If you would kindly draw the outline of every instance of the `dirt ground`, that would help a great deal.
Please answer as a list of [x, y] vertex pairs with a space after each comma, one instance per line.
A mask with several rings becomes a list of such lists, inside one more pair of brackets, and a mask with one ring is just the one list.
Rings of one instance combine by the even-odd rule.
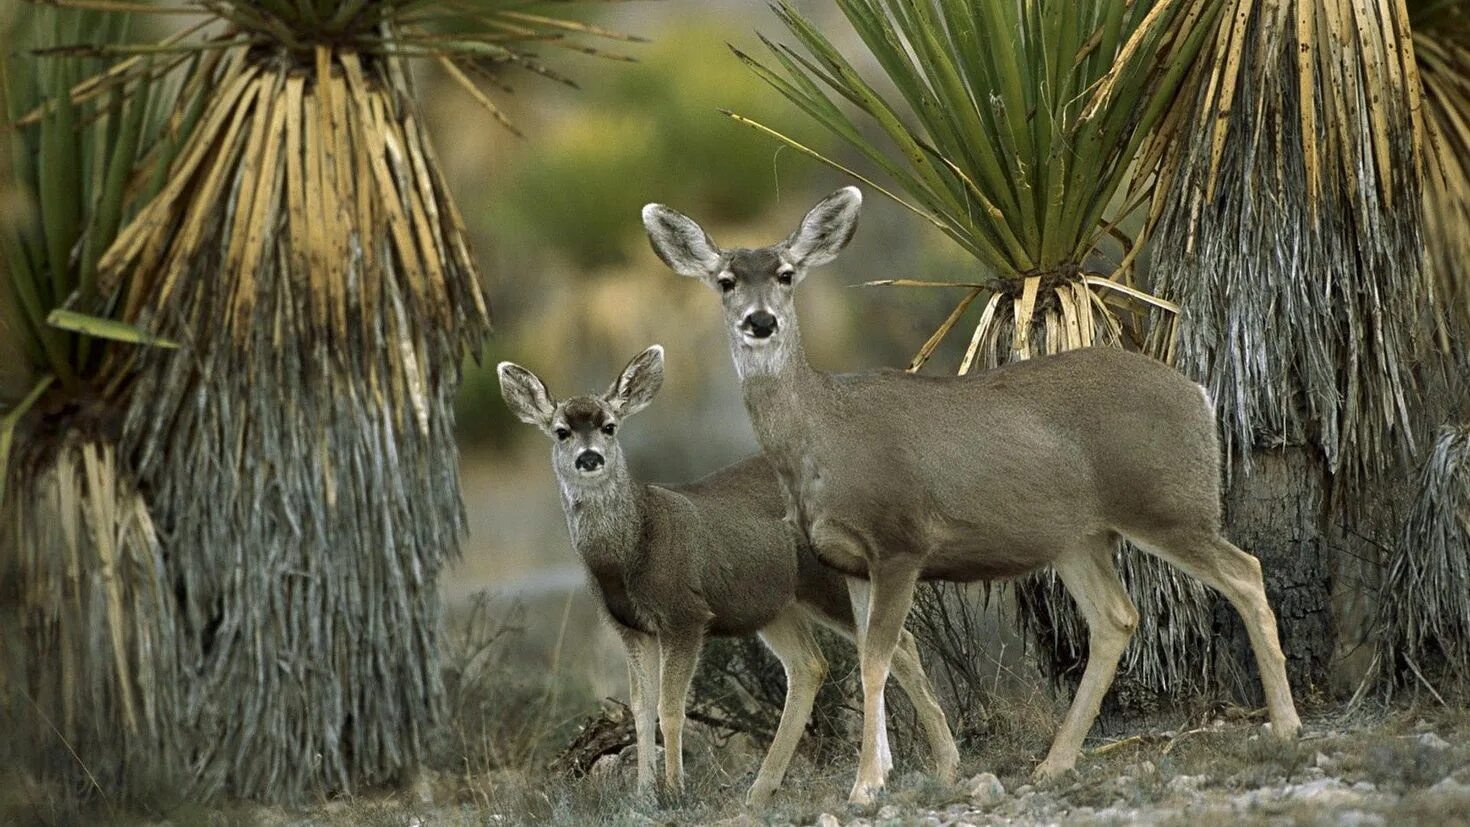
[[409, 827], [432, 825], [604, 824], [617, 825], [872, 825], [1189, 825], [1279, 824], [1389, 826], [1470, 824], [1470, 709], [1417, 705], [1308, 715], [1302, 738], [1286, 745], [1272, 740], [1251, 717], [1214, 716], [1174, 730], [1152, 730], [1092, 741], [1074, 773], [1052, 784], [1032, 785], [1026, 777], [1050, 734], [1043, 722], [1022, 714], [997, 731], [992, 744], [962, 743], [962, 782], [943, 786], [926, 775], [922, 760], [901, 756], [887, 792], [874, 807], [856, 808], [844, 803], [855, 757], [816, 760], [801, 754], [770, 810], [748, 813], [741, 803], [759, 757], [758, 751], [695, 738], [689, 748], [690, 784], [683, 796], [662, 800], [634, 791], [629, 769], [614, 760], [586, 779], [554, 778], [526, 771], [427, 775], [409, 792], [329, 802], [305, 811], [247, 807], [172, 813], [167, 820], [131, 821], [156, 825], [355, 825]]

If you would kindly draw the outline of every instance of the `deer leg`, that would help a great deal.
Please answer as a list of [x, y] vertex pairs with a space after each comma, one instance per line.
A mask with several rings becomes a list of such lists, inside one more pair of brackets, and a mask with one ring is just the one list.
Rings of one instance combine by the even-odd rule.
[[640, 790], [648, 789], [653, 784], [656, 746], [655, 739], [658, 694], [659, 658], [656, 638], [633, 630], [620, 630], [627, 655], [629, 673], [630, 703], [633, 712], [637, 747], [637, 783]]
[[1138, 613], [1115, 572], [1112, 561], [1113, 543], [1110, 534], [1104, 542], [1090, 543], [1065, 554], [1054, 563], [1055, 569], [1084, 616], [1089, 630], [1089, 648], [1087, 664], [1072, 704], [1045, 759], [1032, 774], [1039, 781], [1054, 778], [1073, 768], [1083, 742], [1099, 711], [1102, 699], [1112, 682], [1119, 661], [1137, 624]]
[[[853, 609], [855, 638], [860, 658], [863, 649], [871, 606], [871, 584], [867, 580], [854, 577], [847, 577], [849, 599]], [[883, 773], [890, 771], [893, 765], [886, 724], [886, 701], [880, 697], [878, 716], [878, 730], [879, 734], [878, 751]]]
[[936, 774], [941, 783], [949, 784], [955, 780], [959, 755], [943, 710], [940, 706], [920, 660], [913, 635], [903, 629], [893, 656], [892, 669], [894, 676], [910, 699], [925, 731], [936, 766]]
[[887, 776], [879, 755], [880, 743], [886, 742], [886, 726], [883, 696], [894, 652], [911, 605], [918, 572], [915, 568], [904, 566], [889, 566], [882, 570], [870, 570], [871, 598], [861, 652], [861, 674], [864, 697], [864, 729], [857, 777], [849, 798], [851, 802], [864, 805], [872, 803], [874, 793], [882, 789]]
[[[932, 685], [922, 666], [913, 636], [904, 629], [893, 657], [892, 672], [901, 687], [911, 699], [926, 733], [937, 768], [937, 775], [942, 782], [951, 783], [957, 770], [958, 754], [946, 717], [933, 691]], [[847, 619], [822, 616], [821, 621], [835, 632], [856, 643], [858, 628], [848, 624]], [[861, 643], [857, 647], [861, 654]]]
[[757, 808], [764, 807], [780, 784], [807, 724], [816, 695], [827, 671], [827, 664], [813, 634], [810, 622], [804, 611], [794, 606], [785, 611], [760, 632], [761, 639], [783, 664], [787, 683], [785, 700], [778, 728], [747, 799], [749, 806]]
[[[1217, 533], [1205, 537], [1162, 544], [1150, 543], [1144, 549], [1180, 568], [1223, 594], [1242, 618], [1248, 634], [1260, 673], [1271, 721], [1271, 733], [1281, 739], [1293, 739], [1300, 730], [1300, 720], [1295, 708], [1285, 667], [1285, 657], [1280, 647], [1276, 618], [1267, 599], [1259, 560], [1235, 546]], [[1200, 548], [1208, 549], [1208, 554], [1200, 555]]]
[[682, 730], [684, 726], [686, 701], [702, 642], [702, 636], [697, 633], [660, 636], [660, 687], [658, 701], [659, 726], [663, 736], [666, 789], [671, 795], [683, 792]]

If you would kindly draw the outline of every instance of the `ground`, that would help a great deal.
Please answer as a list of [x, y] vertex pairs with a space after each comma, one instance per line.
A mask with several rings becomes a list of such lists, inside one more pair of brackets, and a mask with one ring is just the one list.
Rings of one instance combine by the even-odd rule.
[[[801, 755], [771, 809], [760, 816], [746, 813], [740, 804], [758, 756], [747, 750], [696, 737], [689, 751], [690, 787], [682, 797], [661, 803], [633, 791], [624, 766], [605, 767], [593, 777], [576, 780], [525, 771], [427, 775], [411, 791], [328, 802], [304, 811], [249, 806], [175, 811], [163, 819], [118, 818], [122, 823], [160, 825], [343, 825], [392, 826], [556, 824], [663, 825], [667, 824], [932, 825], [1154, 824], [1199, 827], [1244, 823], [1334, 825], [1470, 824], [1470, 709], [1435, 704], [1308, 714], [1302, 738], [1286, 745], [1269, 738], [1253, 716], [1210, 716], [1174, 730], [1149, 729], [1093, 741], [1073, 774], [1051, 784], [1031, 785], [1026, 777], [1050, 734], [1044, 722], [1028, 715], [1015, 716], [987, 743], [962, 743], [964, 779], [954, 786], [940, 785], [924, 774], [922, 761], [901, 759], [885, 796], [872, 808], [851, 808], [844, 800], [854, 767], [852, 755], [820, 760]], [[36, 823], [59, 823], [41, 816]]]

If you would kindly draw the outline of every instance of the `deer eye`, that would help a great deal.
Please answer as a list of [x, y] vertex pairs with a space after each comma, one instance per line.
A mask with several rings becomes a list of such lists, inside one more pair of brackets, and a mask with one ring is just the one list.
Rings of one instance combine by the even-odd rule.
[[564, 427], [557, 427], [554, 432], [558, 440], [566, 441], [571, 435], [571, 431]]
[[719, 279], [718, 284], [723, 293], [730, 293], [735, 287], [735, 279]]
[[777, 274], [777, 279], [780, 284], [786, 286], [790, 286], [793, 282], [793, 271], [782, 271]]
[[605, 425], [601, 428], [602, 433], [610, 436], [614, 434], [616, 429], [614, 424], [609, 423]]

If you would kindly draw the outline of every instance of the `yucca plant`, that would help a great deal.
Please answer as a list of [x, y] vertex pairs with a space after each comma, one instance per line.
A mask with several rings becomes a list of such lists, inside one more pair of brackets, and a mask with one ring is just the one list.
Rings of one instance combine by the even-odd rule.
[[1470, 182], [1465, 153], [1470, 152], [1470, 11], [1463, 2], [1410, 2], [1415, 55], [1424, 92], [1424, 120], [1427, 150], [1423, 201], [1427, 308], [1439, 351], [1438, 360], [1448, 366], [1448, 379], [1438, 374], [1436, 360], [1426, 360], [1421, 381], [1435, 398], [1426, 399], [1426, 420], [1443, 424], [1419, 471], [1403, 523], [1386, 555], [1384, 580], [1376, 617], [1377, 671], [1372, 674], [1389, 694], [1401, 687], [1438, 696], [1438, 690], [1470, 687], [1470, 601], [1470, 431], [1463, 424], [1470, 413], [1470, 386], [1466, 386], [1465, 359], [1470, 338]]
[[174, 83], [146, 75], [74, 101], [71, 90], [106, 67], [97, 57], [64, 56], [41, 61], [12, 52], [17, 43], [42, 50], [82, 40], [103, 45], [119, 42], [129, 29], [126, 16], [24, 7], [0, 23], [0, 107], [7, 125], [0, 128], [0, 355], [0, 563], [0, 716], [8, 734], [0, 751], [9, 766], [34, 762], [46, 771], [76, 776], [77, 755], [110, 755], [94, 767], [90, 784], [111, 784], [122, 771], [150, 778], [181, 767], [183, 755], [163, 749], [174, 737], [172, 709], [179, 703], [179, 640], [160, 540], [147, 501], [118, 444], [119, 412], [108, 390], [127, 382], [147, 335], [110, 317], [96, 286], [97, 262], [124, 222], [159, 186], [158, 171], [189, 133], [186, 124], [166, 122], [163, 101], [179, 93]]
[[[957, 288], [963, 292], [952, 312], [919, 349], [909, 368], [919, 370], [950, 331], [962, 325], [971, 332], [958, 372], [1089, 345], [1138, 346], [1145, 333], [1138, 323], [1150, 306], [1172, 313], [1173, 306], [1134, 287], [1130, 272], [1140, 248], [1118, 229], [1152, 192], [1145, 172], [1157, 158], [1143, 153], [1176, 131], [1180, 117], [1172, 105], [1226, 5], [1218, 0], [1161, 0], [1068, 2], [840, 0], [837, 4], [899, 97], [866, 78], [817, 26], [785, 2], [773, 8], [804, 51], [767, 41], [771, 56], [764, 61], [736, 52], [750, 68], [865, 159], [869, 172], [806, 148], [773, 127], [732, 116], [886, 194], [937, 227], [975, 258], [974, 275], [950, 283], [888, 278], [878, 284]], [[1209, 660], [1210, 603], [1203, 587], [1151, 558], [1125, 549], [1117, 561], [1145, 624], [1125, 657], [1125, 674], [1159, 691], [1176, 692], [1203, 682]], [[1018, 591], [1023, 623], [1049, 656], [1042, 660], [1054, 677], [1079, 674], [1087, 637], [1084, 625], [1053, 574], [1024, 580]], [[851, 113], [855, 110], [883, 136], [875, 143]], [[965, 313], [984, 296], [977, 320], [965, 321]], [[1171, 356], [1166, 340], [1157, 355]]]
[[1442, 428], [1418, 475], [1412, 505], [1389, 558], [1379, 617], [1377, 658], [1388, 690], [1399, 686], [1427, 692], [1443, 702], [1438, 688], [1470, 688], [1470, 426], [1447, 426]]
[[[406, 778], [416, 768], [440, 711], [438, 573], [457, 552], [462, 521], [451, 405], [463, 356], [477, 353], [490, 323], [466, 233], [423, 123], [408, 62], [421, 57], [502, 121], [503, 117], [471, 77], [514, 66], [559, 79], [525, 48], [530, 43], [598, 52], [576, 36], [614, 34], [564, 18], [538, 15], [516, 0], [457, 2], [326, 0], [237, 3], [200, 0], [158, 8], [195, 18], [166, 40], [102, 46], [77, 37], [39, 55], [116, 57], [122, 61], [54, 96], [54, 110], [99, 97], [127, 96], [127, 85], [177, 68], [181, 91], [166, 114], [189, 134], [155, 171], [157, 187], [97, 259], [93, 294], [118, 320], [181, 349], [138, 351], [127, 380], [107, 386], [122, 458], [146, 496], [163, 545], [161, 578], [175, 630], [179, 674], [166, 753], [182, 766], [166, 783], [191, 799], [223, 794], [287, 802]], [[120, 12], [139, 5], [105, 0], [57, 4]]]
[[1388, 545], [1395, 528], [1380, 494], [1393, 491], [1413, 449], [1411, 426], [1419, 408], [1414, 370], [1425, 342], [1421, 181], [1425, 150], [1419, 75], [1408, 13], [1404, 0], [1283, 0], [1271, 3], [1230, 0], [1185, 100], [1179, 140], [1159, 148], [1158, 182], [1150, 210], [1153, 291], [1180, 306], [1179, 366], [1207, 387], [1216, 405], [1232, 480], [1226, 518], [1236, 540], [1262, 558], [1269, 593], [1284, 617], [1283, 644], [1297, 689], [1325, 686], [1347, 617], [1332, 606], [1334, 583], [1352, 558], [1339, 551], [1366, 535]]
[[1429, 301], [1441, 350], [1463, 349], [1470, 332], [1470, 231], [1470, 151], [1470, 11], [1463, 3], [1418, 1], [1410, 3], [1414, 50], [1424, 95], [1424, 122], [1428, 147], [1423, 209], [1426, 256], [1424, 265], [1431, 290]]
[[1393, 466], [1407, 456], [1412, 383], [1408, 375], [1421, 285], [1420, 175], [1423, 145], [1419, 103], [1420, 84], [1404, 0], [1287, 0], [1270, 4], [1233, 0], [1204, 57], [1180, 140], [1159, 149], [1162, 163], [1153, 209], [1157, 292], [1176, 300], [1186, 321], [1180, 343], [1180, 365], [1207, 385], [1217, 403], [1226, 450], [1244, 464], [1257, 444], [1312, 444], [1323, 453], [1329, 471], [1352, 480]]

